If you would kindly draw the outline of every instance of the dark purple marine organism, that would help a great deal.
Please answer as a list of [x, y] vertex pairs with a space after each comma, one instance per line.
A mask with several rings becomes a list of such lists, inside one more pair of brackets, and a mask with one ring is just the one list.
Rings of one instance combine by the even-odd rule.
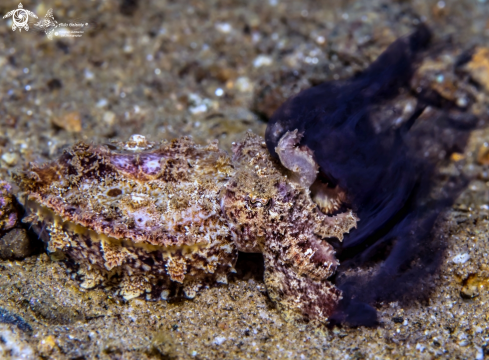
[[[428, 195], [433, 189], [434, 164], [419, 156], [410, 147], [411, 126], [434, 97], [423, 91], [416, 92], [417, 104], [411, 116], [400, 125], [379, 131], [374, 126], [374, 110], [402, 94], [410, 91], [410, 85], [418, 60], [430, 42], [431, 32], [425, 25], [420, 25], [411, 35], [399, 39], [392, 44], [365, 70], [351, 79], [327, 82], [303, 91], [287, 100], [271, 117], [266, 132], [266, 143], [270, 153], [280, 158], [285, 167], [300, 176], [299, 181], [310, 185], [312, 197], [326, 213], [332, 214], [350, 207], [359, 217], [358, 227], [346, 235], [342, 243], [333, 240], [341, 266], [332, 280], [343, 293], [343, 299], [331, 320], [357, 325], [373, 325], [377, 323], [375, 304], [381, 301], [397, 301], [426, 286], [421, 285], [426, 276], [434, 273], [441, 258], [441, 245], [433, 239], [431, 233], [436, 219], [441, 210], [451, 203], [456, 195], [454, 191], [435, 201]], [[312, 157], [312, 164], [306, 161]]]

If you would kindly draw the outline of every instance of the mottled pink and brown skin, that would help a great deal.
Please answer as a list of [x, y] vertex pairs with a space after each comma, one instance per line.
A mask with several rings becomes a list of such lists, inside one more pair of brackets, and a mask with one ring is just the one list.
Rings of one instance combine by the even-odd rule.
[[0, 235], [4, 231], [12, 229], [17, 223], [17, 210], [15, 204], [15, 199], [11, 191], [11, 186], [6, 182], [0, 180]]
[[[312, 322], [326, 322], [342, 295], [328, 280], [338, 265], [332, 246], [325, 239], [333, 237], [340, 239], [356, 225], [357, 217], [350, 211], [333, 215], [325, 215], [312, 200], [307, 186], [287, 177], [285, 169], [271, 158], [261, 137], [248, 133], [243, 141], [234, 146], [232, 159], [218, 149], [216, 142], [204, 148], [185, 138], [158, 145], [146, 142], [143, 136], [133, 136], [132, 140], [113, 147], [78, 144], [66, 152], [58, 161], [40, 166], [33, 166], [19, 177], [19, 182], [28, 198], [27, 205], [31, 212], [27, 220], [46, 224], [48, 251], [62, 253], [79, 265], [78, 275], [84, 288], [110, 285], [116, 289], [117, 294], [127, 299], [140, 296], [152, 299], [160, 297], [166, 299], [180, 286], [187, 297], [192, 298], [204, 283], [227, 282], [226, 275], [234, 269], [238, 251], [263, 253], [265, 261], [265, 281], [269, 295], [287, 319]], [[284, 153], [285, 158], [304, 155], [290, 147]]]
[[58, 161], [39, 166], [33, 165], [21, 176], [20, 184], [28, 198], [27, 207], [30, 212], [27, 221], [43, 223], [48, 234], [48, 252], [61, 252], [81, 266], [78, 274], [84, 288], [92, 288], [99, 285], [115, 286], [119, 295], [127, 299], [140, 296], [152, 299], [161, 297], [167, 298], [181, 287], [186, 297], [193, 298], [197, 290], [206, 283], [227, 283], [226, 275], [233, 270], [237, 257], [237, 251], [222, 215], [219, 200], [220, 192], [234, 172], [230, 159], [214, 143], [206, 147], [198, 146], [186, 137], [158, 145], [146, 143], [131, 147], [131, 142], [109, 147], [79, 144], [64, 153]]
[[324, 239], [332, 237], [340, 239], [356, 225], [357, 217], [350, 211], [331, 216], [323, 214], [311, 199], [308, 189], [297, 183], [288, 179], [270, 157], [262, 138], [249, 134], [244, 141], [233, 147], [233, 162], [236, 168], [236, 174], [226, 186], [222, 201], [225, 214], [238, 250], [248, 252], [262, 252], [265, 260], [265, 282], [269, 296], [279, 307], [285, 318], [296, 321], [321, 322], [326, 320], [331, 314], [341, 297], [341, 293], [327, 280], [334, 272], [338, 264], [332, 246]]

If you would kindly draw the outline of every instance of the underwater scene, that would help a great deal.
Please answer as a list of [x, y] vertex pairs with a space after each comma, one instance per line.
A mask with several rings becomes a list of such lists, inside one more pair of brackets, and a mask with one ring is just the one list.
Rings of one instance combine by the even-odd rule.
[[61, 0], [4, 1], [0, 8], [0, 359], [479, 359], [489, 357], [489, 3], [485, 0], [322, 0], [249, 0], [191, 0], [185, 1], [95, 0], [80, 2]]

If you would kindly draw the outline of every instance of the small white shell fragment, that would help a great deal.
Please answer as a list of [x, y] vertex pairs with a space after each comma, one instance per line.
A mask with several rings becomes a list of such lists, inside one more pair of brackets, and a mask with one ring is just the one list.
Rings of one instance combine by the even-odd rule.
[[256, 68], [258, 68], [264, 66], [269, 66], [273, 63], [273, 59], [269, 56], [265, 55], [258, 55], [253, 62], [253, 66]]
[[235, 85], [236, 89], [241, 92], [251, 92], [253, 89], [253, 85], [251, 81], [248, 77], [238, 77], [236, 80]]
[[230, 33], [232, 30], [232, 26], [228, 23], [217, 23], [216, 22], [215, 27], [219, 32], [224, 33]]
[[161, 293], [161, 299], [164, 300], [168, 300], [170, 295], [170, 291], [168, 290], [163, 290]]
[[15, 165], [18, 161], [18, 157], [16, 153], [6, 153], [2, 155], [1, 158], [7, 165], [11, 166]]
[[227, 340], [226, 337], [218, 336], [214, 338], [213, 344], [217, 345], [221, 345], [222, 344]]
[[463, 254], [459, 254], [452, 258], [452, 262], [456, 263], [457, 264], [463, 264], [467, 262], [470, 258], [470, 255], [467, 253], [461, 253]]

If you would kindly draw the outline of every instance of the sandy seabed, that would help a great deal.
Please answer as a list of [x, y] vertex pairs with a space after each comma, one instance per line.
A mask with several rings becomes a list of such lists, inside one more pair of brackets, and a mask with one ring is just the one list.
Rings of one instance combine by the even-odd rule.
[[[443, 1], [303, 1], [275, 0], [242, 2], [224, 1], [162, 1], [149, 3], [135, 0], [70, 2], [71, 1], [29, 1], [22, 4], [41, 18], [51, 7], [57, 22], [77, 21], [89, 23], [81, 37], [46, 36], [43, 31], [11, 31], [12, 20], [0, 19], [0, 178], [10, 180], [10, 174], [30, 162], [42, 162], [56, 158], [67, 147], [80, 140], [97, 143], [141, 134], [154, 141], [188, 135], [203, 144], [216, 138], [225, 151], [248, 130], [264, 135], [266, 119], [289, 95], [323, 81], [346, 78], [365, 68], [396, 38], [410, 32], [421, 19], [430, 25], [437, 41], [453, 42], [453, 57], [472, 47], [489, 43], [489, 4], [485, 0]], [[21, 260], [0, 261], [0, 357], [35, 359], [219, 359], [255, 358], [286, 359], [328, 358], [335, 359], [411, 358], [484, 359], [489, 338], [487, 310], [489, 275], [488, 244], [489, 200], [488, 165], [484, 165], [489, 131], [483, 127], [473, 133], [466, 150], [447, 165], [447, 173], [465, 172], [474, 179], [436, 226], [448, 246], [430, 298], [422, 302], [378, 304], [380, 325], [375, 328], [316, 328], [286, 323], [267, 297], [259, 255], [242, 256], [230, 284], [202, 290], [194, 300], [148, 302], [138, 299], [122, 301], [103, 290], [82, 291], [63, 265], [42, 252]], [[489, 78], [480, 77], [479, 104], [489, 104]], [[2, 1], [0, 15], [18, 7], [17, 1]]]

